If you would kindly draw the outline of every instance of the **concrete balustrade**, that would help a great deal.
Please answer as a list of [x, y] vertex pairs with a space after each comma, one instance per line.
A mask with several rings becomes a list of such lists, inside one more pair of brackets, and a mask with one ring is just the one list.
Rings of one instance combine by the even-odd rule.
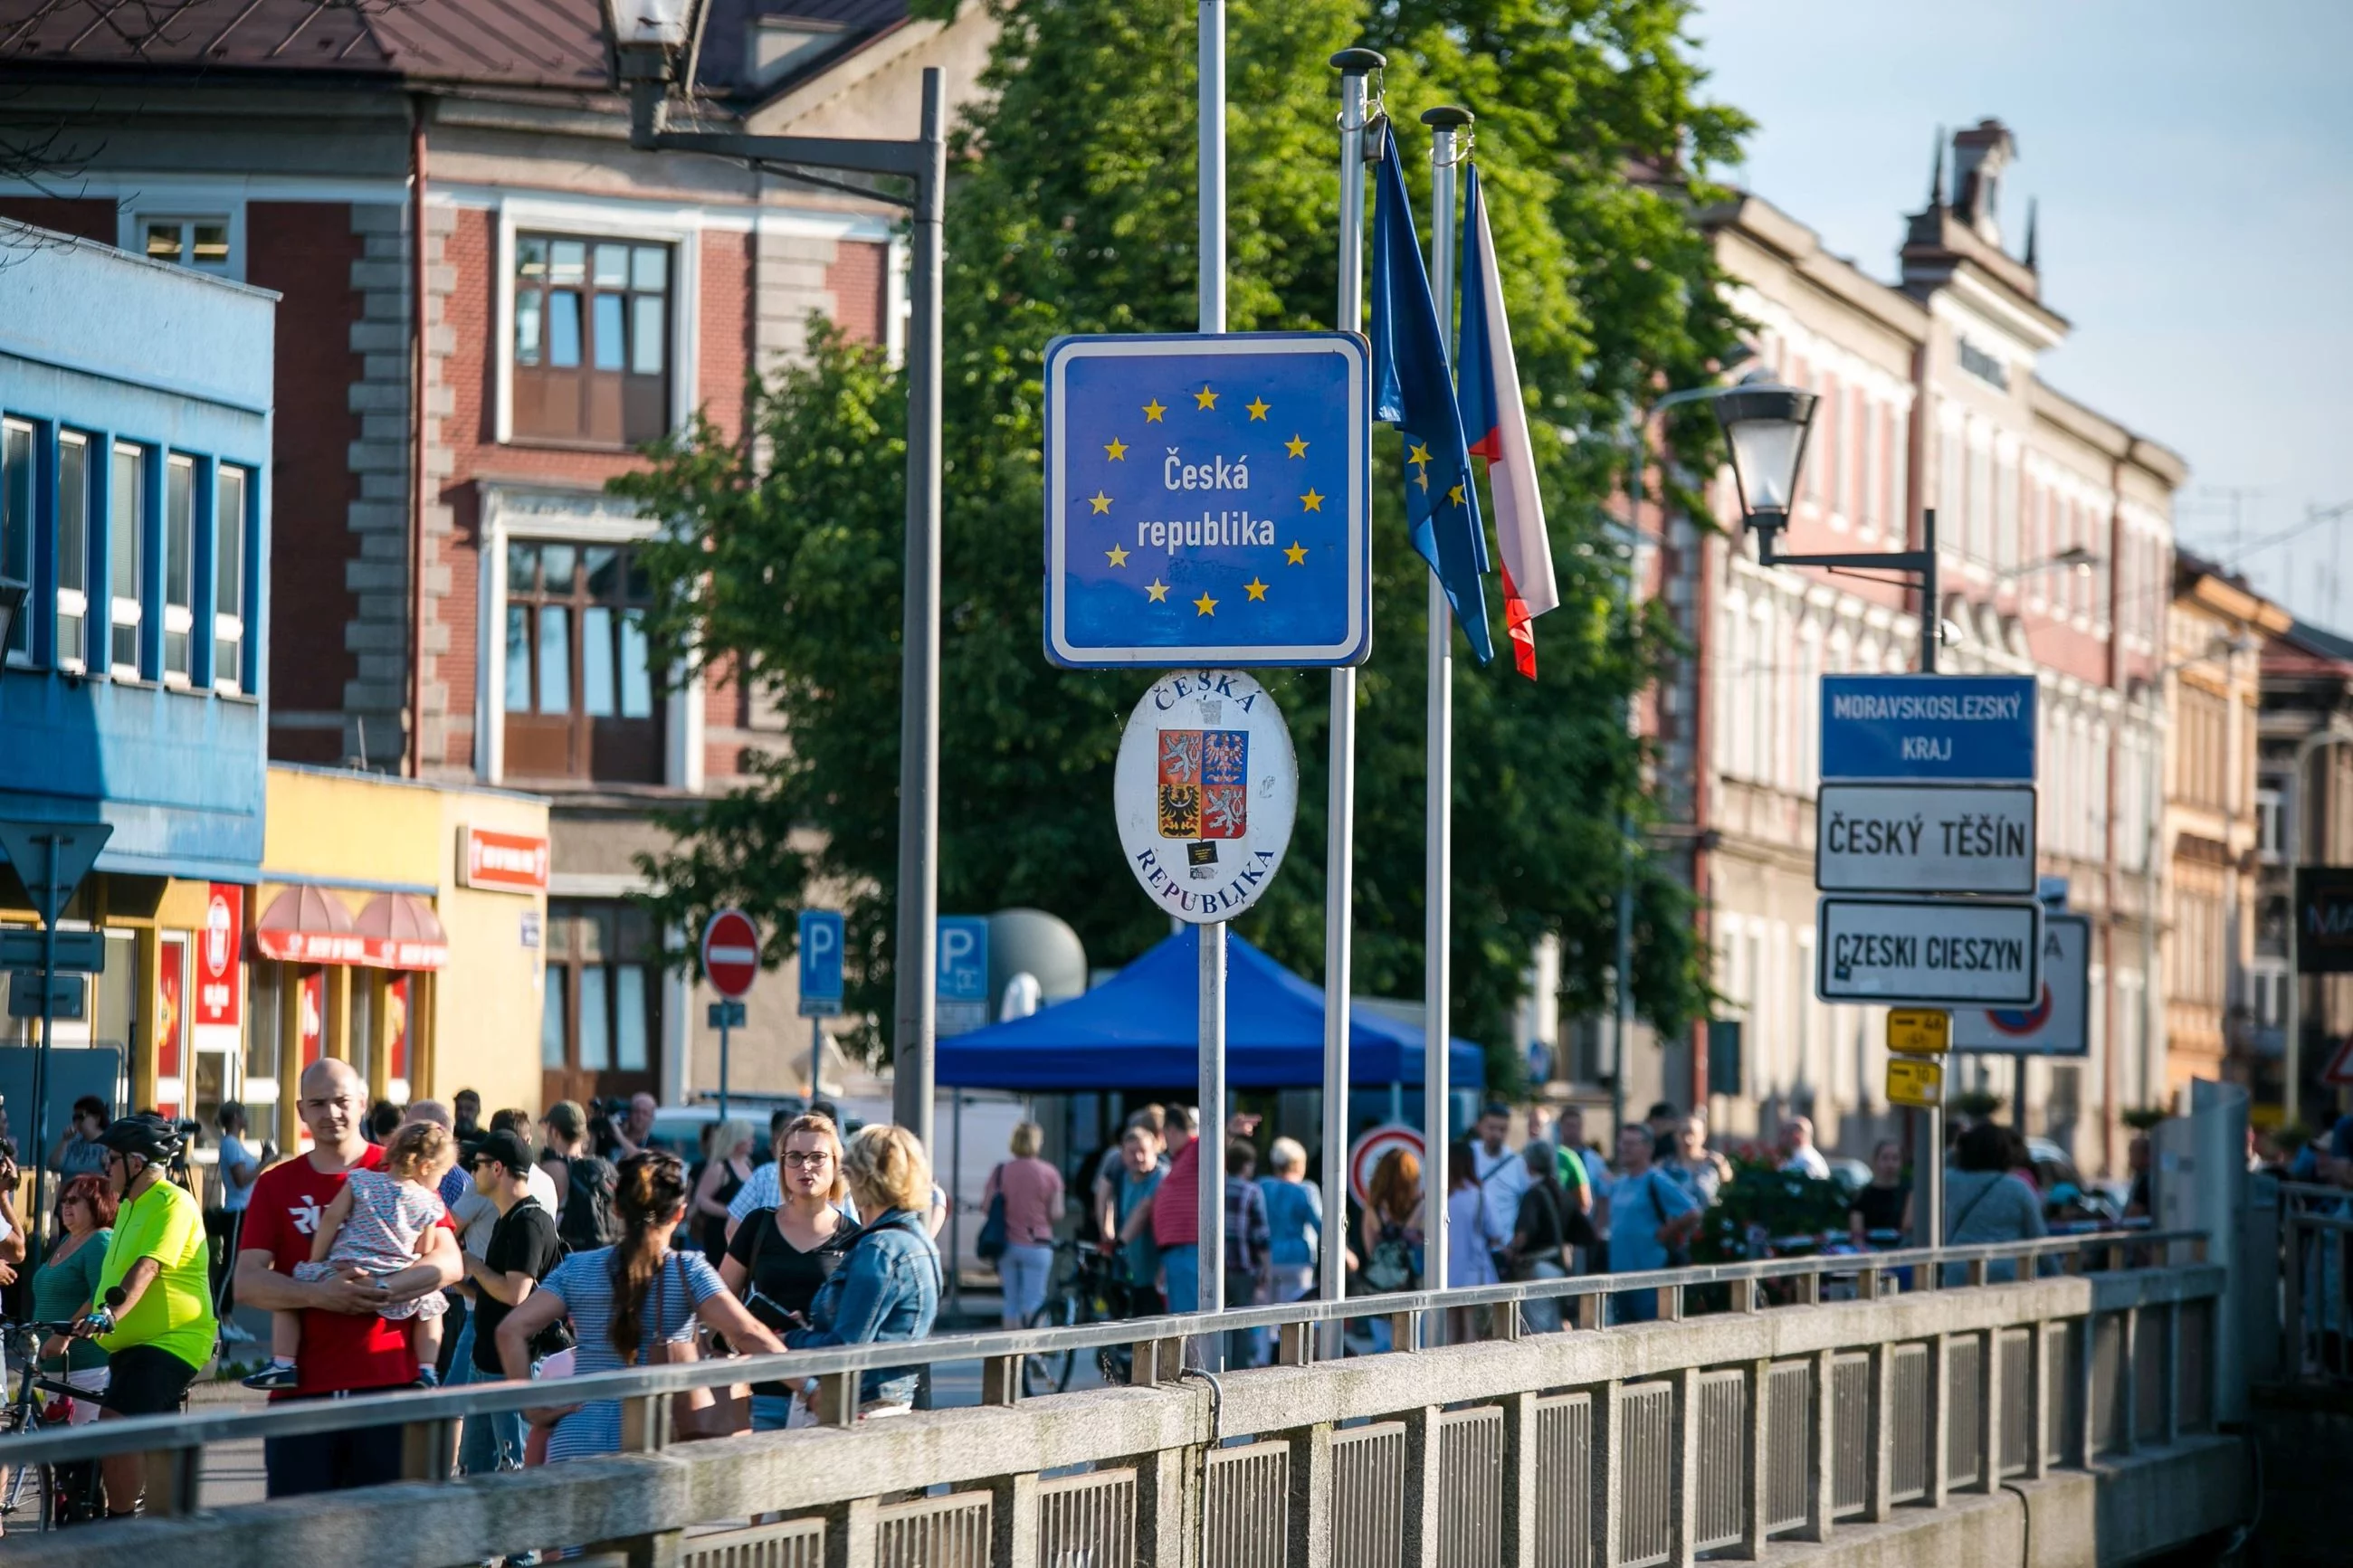
[[[982, 1360], [987, 1405], [845, 1425], [846, 1396], [832, 1397], [828, 1427], [675, 1446], [661, 1441], [672, 1391], [742, 1373], [689, 1366], [642, 1369], [625, 1405], [633, 1452], [489, 1478], [441, 1479], [10, 1540], [11, 1562], [111, 1568], [145, 1552], [179, 1568], [280, 1568], [350, 1559], [378, 1568], [444, 1568], [530, 1547], [578, 1543], [617, 1568], [1679, 1568], [1703, 1554], [1813, 1564], [1968, 1562], [1970, 1568], [2120, 1563], [2226, 1528], [2243, 1517], [2240, 1444], [2207, 1431], [2222, 1274], [2186, 1238], [2135, 1242], [2137, 1268], [1892, 1294], [1877, 1278], [1853, 1299], [1759, 1307], [1754, 1285], [1784, 1267], [1735, 1274], [1731, 1311], [1597, 1331], [1589, 1282], [1570, 1282], [1573, 1329], [1521, 1332], [1523, 1286], [1463, 1294], [1488, 1306], [1493, 1336], [1478, 1342], [1317, 1363], [1314, 1325], [1336, 1314], [1319, 1303], [1252, 1314], [1276, 1320], [1282, 1364], [1209, 1377], [1182, 1367], [1182, 1319], [1143, 1323], [1134, 1385], [1020, 1400], [1017, 1336], [930, 1343], [925, 1357]], [[446, 1474], [446, 1415], [409, 1424], [419, 1474]], [[318, 1421], [314, 1407], [205, 1420], [209, 1426]], [[1397, 1342], [1412, 1347], [1437, 1299], [1406, 1298]], [[856, 1369], [813, 1354], [804, 1361], [846, 1389]], [[26, 1446], [109, 1442], [88, 1428]]]

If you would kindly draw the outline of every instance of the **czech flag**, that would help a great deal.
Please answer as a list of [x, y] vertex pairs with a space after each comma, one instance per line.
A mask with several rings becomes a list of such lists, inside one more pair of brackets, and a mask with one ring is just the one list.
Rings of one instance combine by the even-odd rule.
[[1392, 132], [1381, 170], [1375, 224], [1370, 316], [1376, 419], [1394, 423], [1403, 436], [1405, 494], [1413, 547], [1429, 563], [1445, 593], [1473, 656], [1483, 665], [1493, 658], [1482, 580], [1489, 563], [1461, 411], [1449, 374], [1442, 327], [1423, 264], [1398, 158], [1397, 137]]
[[1460, 247], [1461, 289], [1458, 399], [1469, 452], [1487, 458], [1507, 629], [1517, 671], [1533, 680], [1537, 675], [1532, 621], [1559, 605], [1558, 591], [1495, 256], [1476, 165], [1469, 171]]

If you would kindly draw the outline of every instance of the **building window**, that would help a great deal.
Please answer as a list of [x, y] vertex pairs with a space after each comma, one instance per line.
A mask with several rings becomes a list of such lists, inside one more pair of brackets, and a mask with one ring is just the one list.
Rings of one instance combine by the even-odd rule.
[[113, 448], [109, 500], [109, 567], [111, 607], [110, 668], [115, 679], [136, 679], [141, 676], [139, 637], [141, 612], [142, 542], [147, 461], [145, 453], [136, 446], [118, 445]]
[[517, 541], [508, 545], [504, 679], [505, 772], [514, 776], [659, 784], [663, 766], [662, 730], [641, 623], [650, 582], [624, 547]]
[[670, 247], [526, 233], [518, 237], [515, 259], [512, 361], [512, 431], [518, 438], [633, 447], [658, 437], [670, 428], [669, 353]]
[[58, 481], [58, 571], [56, 660], [60, 668], [86, 669], [90, 657], [85, 637], [89, 609], [89, 445], [85, 437], [67, 432], [59, 436]]
[[142, 217], [140, 227], [144, 256], [151, 259], [227, 276], [231, 269], [230, 225], [225, 215], [190, 217]]
[[650, 920], [642, 909], [625, 901], [552, 900], [549, 904], [543, 1040], [543, 1089], [547, 1101], [634, 1092], [655, 1088], [656, 1046], [659, 1038], [660, 973]]
[[244, 573], [247, 534], [248, 477], [246, 469], [224, 465], [217, 471], [215, 564], [214, 667], [216, 689], [233, 695], [241, 689], [241, 658], [245, 625]]
[[[34, 429], [29, 424], [10, 420], [0, 423], [0, 580], [29, 586], [32, 574]], [[5, 656], [13, 660], [27, 656], [30, 649], [31, 615], [22, 612], [14, 616]]]
[[2277, 863], [2281, 858], [2284, 846], [2281, 794], [2277, 788], [2259, 788], [2255, 795], [2256, 807], [2257, 847], [2260, 858], [2264, 863]]
[[195, 530], [195, 462], [190, 458], [174, 455], [167, 459], [164, 521], [163, 672], [167, 683], [185, 683], [189, 677], [193, 620]]

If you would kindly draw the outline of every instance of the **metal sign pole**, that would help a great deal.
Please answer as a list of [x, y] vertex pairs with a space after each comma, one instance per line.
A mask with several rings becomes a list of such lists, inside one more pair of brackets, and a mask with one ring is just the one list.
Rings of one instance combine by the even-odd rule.
[[897, 903], [893, 1117], [934, 1154], [934, 1061], [936, 1036], [935, 995], [940, 668], [938, 629], [941, 574], [942, 394], [942, 273], [944, 168], [944, 79], [937, 67], [923, 71], [916, 190], [911, 233], [910, 318], [905, 366], [909, 394], [902, 679], [900, 838]]
[[[57, 914], [51, 911], [45, 916], [43, 929], [41, 1034], [35, 1062], [34, 1096], [35, 1100], [33, 1160], [36, 1170], [36, 1200], [27, 1226], [27, 1279], [39, 1272], [46, 1251], [48, 1177], [47, 1142], [47, 1081], [53, 1041], [56, 963]], [[46, 837], [47, 885], [53, 889], [58, 880], [58, 836], [53, 832]], [[86, 1000], [84, 1009], [86, 1016], [96, 1013]]]
[[[1450, 604], [1435, 572], [1429, 576], [1427, 606], [1427, 724], [1428, 786], [1426, 811], [1424, 1131], [1427, 1155], [1423, 1170], [1424, 1285], [1430, 1289], [1445, 1289], [1448, 1249], [1446, 1152], [1449, 1142], [1451, 862], [1452, 628]], [[1427, 111], [1421, 120], [1432, 128], [1433, 199], [1430, 275], [1442, 345], [1450, 339], [1452, 326], [1457, 130], [1472, 121], [1468, 110], [1446, 107]]]
[[[1324, 982], [1325, 1015], [1321, 1169], [1326, 1237], [1319, 1250], [1318, 1295], [1327, 1301], [1345, 1296], [1348, 1187], [1345, 1163], [1349, 1145], [1350, 1037], [1356, 671], [1344, 665], [1331, 671]], [[1347, 49], [1332, 58], [1342, 75], [1339, 255], [1335, 326], [1344, 332], [1361, 331], [1366, 181], [1364, 148], [1367, 114], [1366, 74], [1386, 65], [1384, 57], [1370, 49]], [[1342, 1349], [1342, 1324], [1326, 1325], [1320, 1354], [1335, 1358]]]
[[[1916, 1206], [1918, 1244], [1932, 1248], [1944, 1245], [1944, 1113], [1941, 1093], [1937, 1103], [1919, 1112], [1926, 1132], [1925, 1147], [1915, 1155], [1915, 1189], [1920, 1199]], [[1923, 510], [1922, 534], [1922, 612], [1920, 667], [1922, 673], [1936, 673], [1941, 639], [1941, 622], [1936, 509]]]
[[728, 1119], [729, 1106], [731, 1048], [729, 1022], [732, 1013], [726, 1002], [723, 1001], [720, 1013], [720, 1055], [717, 1112], [719, 1121], [723, 1122]]
[[[1193, 1310], [1208, 1314], [1223, 1307], [1225, 1246], [1224, 1163], [1226, 1020], [1226, 921], [1215, 920], [1199, 927], [1198, 1125], [1198, 1289]], [[1226, 329], [1226, 16], [1224, 0], [1200, 0], [1198, 16], [1198, 49], [1199, 332], [1222, 333]], [[1210, 1336], [1200, 1348], [1205, 1363], [1215, 1371], [1220, 1363], [1221, 1336]]]

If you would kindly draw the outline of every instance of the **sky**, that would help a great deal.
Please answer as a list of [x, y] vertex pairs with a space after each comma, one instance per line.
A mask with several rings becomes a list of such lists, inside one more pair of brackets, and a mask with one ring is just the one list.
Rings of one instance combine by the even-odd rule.
[[2353, 496], [2353, 99], [2345, 68], [2353, 56], [2353, 5], [2342, 0], [2243, 0], [2236, 5], [2136, 0], [1702, 0], [1687, 28], [1712, 76], [1705, 91], [1757, 120], [1745, 165], [1726, 175], [1820, 233], [1827, 248], [1892, 281], [1905, 215], [1924, 206], [1936, 134], [1992, 115], [2010, 127], [2019, 150], [2002, 182], [2000, 219], [2012, 253], [2022, 249], [2028, 197], [2038, 197], [2042, 302], [2073, 322], [2071, 340], [2041, 361], [2043, 380], [2186, 458], [2192, 472], [2176, 503], [2179, 542], [2227, 563], [2234, 556], [2255, 585], [2307, 619], [2353, 631], [2353, 510], [2265, 549], [2250, 548]]

